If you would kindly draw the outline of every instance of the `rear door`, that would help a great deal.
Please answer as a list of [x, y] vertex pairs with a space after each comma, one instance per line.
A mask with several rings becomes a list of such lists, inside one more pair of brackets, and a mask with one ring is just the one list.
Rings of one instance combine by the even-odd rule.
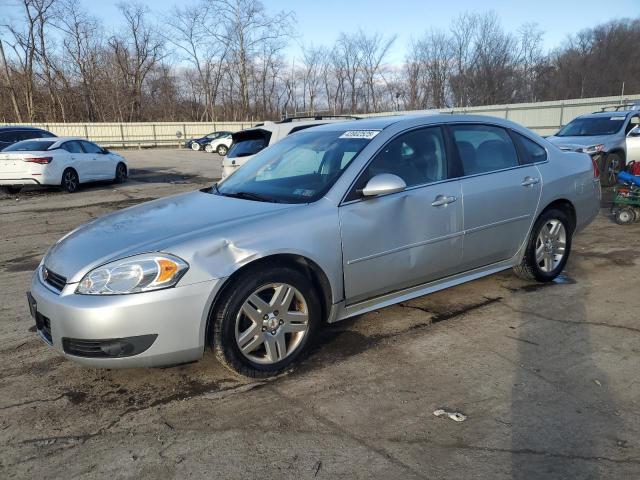
[[454, 124], [449, 127], [462, 164], [463, 176], [461, 180], [462, 194], [464, 198], [464, 239], [462, 260], [465, 271], [489, 265], [513, 257], [526, 238], [538, 205], [542, 186], [540, 174], [535, 164], [525, 161], [520, 161], [516, 144], [507, 130], [498, 126], [483, 124]]
[[[393, 139], [377, 154], [358, 179], [339, 210], [343, 252], [343, 265], [346, 301], [352, 304], [393, 291], [399, 290], [448, 276], [459, 271], [462, 252], [463, 205], [460, 182], [451, 178], [444, 132], [441, 127], [424, 127], [406, 132]], [[363, 197], [358, 193], [372, 177], [384, 173], [391, 173], [403, 179], [408, 187], [404, 191], [379, 197]]]
[[93, 179], [90, 164], [86, 158], [86, 155], [79, 141], [71, 140], [73, 141], [67, 141], [60, 145], [60, 149], [68, 153], [60, 160], [65, 163], [61, 171], [68, 167], [72, 167], [77, 172], [81, 182], [89, 181]]

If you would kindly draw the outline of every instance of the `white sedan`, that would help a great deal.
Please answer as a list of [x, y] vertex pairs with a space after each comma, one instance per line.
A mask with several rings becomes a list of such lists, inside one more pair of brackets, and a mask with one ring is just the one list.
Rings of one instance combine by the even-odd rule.
[[11, 193], [17, 193], [24, 185], [55, 185], [70, 193], [75, 192], [81, 183], [103, 180], [109, 180], [119, 183], [126, 181], [128, 170], [126, 160], [121, 156], [84, 139], [68, 137], [57, 137], [26, 140], [13, 144], [0, 152], [0, 187]]

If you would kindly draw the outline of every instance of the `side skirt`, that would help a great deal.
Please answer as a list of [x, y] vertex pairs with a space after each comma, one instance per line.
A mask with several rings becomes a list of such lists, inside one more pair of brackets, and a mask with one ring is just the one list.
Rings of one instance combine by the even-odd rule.
[[366, 313], [371, 311], [415, 298], [481, 278], [511, 268], [514, 264], [513, 258], [508, 260], [500, 262], [424, 284], [419, 285], [395, 292], [385, 294], [374, 298], [350, 305], [346, 305], [344, 301], [334, 305], [328, 319], [329, 324], [335, 322]]

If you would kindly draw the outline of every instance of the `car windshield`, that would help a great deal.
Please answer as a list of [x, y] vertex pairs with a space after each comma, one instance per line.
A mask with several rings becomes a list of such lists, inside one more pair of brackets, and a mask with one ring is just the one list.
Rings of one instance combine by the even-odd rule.
[[242, 167], [215, 187], [214, 191], [222, 195], [261, 201], [285, 203], [308, 203], [316, 201], [328, 191], [348, 165], [369, 142], [373, 135], [365, 136], [348, 135], [343, 131], [305, 131], [290, 136], [259, 153]]
[[45, 151], [56, 142], [54, 141], [43, 141], [25, 140], [16, 143], [5, 148], [2, 152], [19, 151]]
[[624, 115], [613, 115], [606, 116], [579, 118], [573, 120], [559, 131], [556, 135], [560, 137], [573, 136], [587, 136], [610, 135], [620, 131], [626, 118]]

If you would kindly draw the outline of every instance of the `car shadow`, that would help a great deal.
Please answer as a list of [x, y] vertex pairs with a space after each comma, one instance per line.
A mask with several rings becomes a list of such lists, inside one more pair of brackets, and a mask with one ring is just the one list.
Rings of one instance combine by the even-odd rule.
[[609, 432], [616, 432], [622, 427], [620, 418], [616, 416], [615, 398], [607, 392], [607, 376], [599, 367], [595, 360], [598, 352], [594, 346], [593, 331], [587, 321], [587, 299], [596, 297], [590, 285], [579, 283], [576, 287], [582, 300], [577, 302], [576, 293], [571, 303], [571, 312], [562, 305], [563, 297], [559, 290], [549, 290], [543, 301], [525, 291], [512, 296], [516, 325], [513, 336], [518, 342], [511, 396], [511, 450], [512, 478], [520, 480], [537, 479], [590, 479], [603, 478], [601, 459], [605, 450], [616, 445]]

